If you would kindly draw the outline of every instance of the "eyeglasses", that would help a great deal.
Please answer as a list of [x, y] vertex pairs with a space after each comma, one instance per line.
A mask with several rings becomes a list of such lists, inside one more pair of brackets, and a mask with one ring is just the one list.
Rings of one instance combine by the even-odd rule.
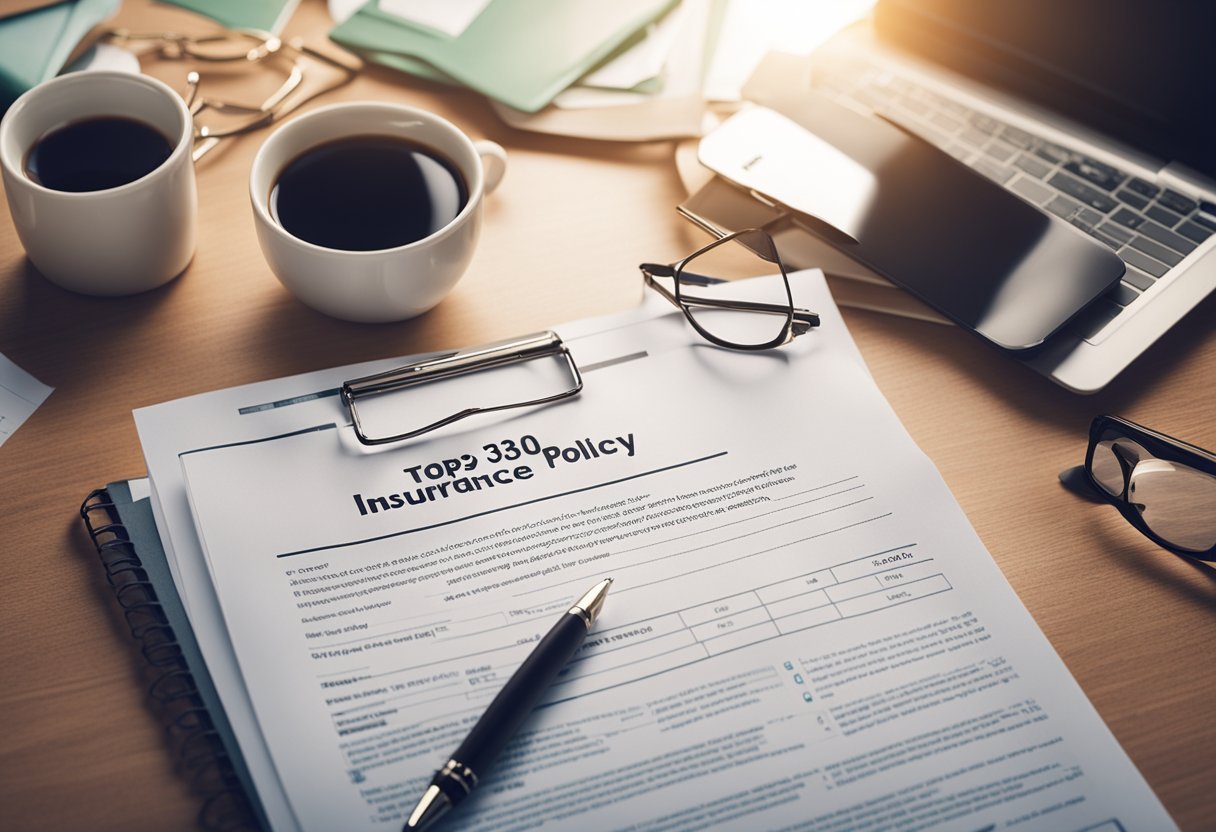
[[1070, 490], [1113, 504], [1129, 522], [1151, 540], [1174, 553], [1207, 561], [1216, 560], [1216, 457], [1211, 452], [1117, 417], [1103, 415], [1095, 418], [1091, 425], [1085, 465], [1061, 472], [1060, 479]]
[[[194, 120], [195, 140], [193, 159], [197, 162], [223, 139], [270, 125], [314, 98], [338, 88], [353, 79], [361, 66], [347, 63], [309, 47], [299, 39], [283, 40], [270, 34], [253, 30], [229, 30], [201, 35], [183, 35], [170, 32], [139, 34], [120, 29], [101, 30], [90, 43], [98, 40], [131, 48], [141, 56], [150, 55], [162, 60], [189, 62], [203, 69], [221, 67], [265, 67], [281, 71], [285, 80], [266, 98], [257, 104], [240, 103], [200, 94], [201, 73], [193, 69], [187, 73], [185, 100]], [[308, 76], [324, 76], [320, 84], [305, 84]], [[207, 112], [210, 118], [201, 118]]]
[[[682, 311], [693, 328], [708, 341], [723, 347], [741, 350], [764, 350], [781, 346], [819, 325], [819, 315], [794, 307], [787, 271], [770, 235], [760, 229], [744, 229], [722, 237], [674, 264], [664, 265], [645, 263], [639, 266], [646, 284]], [[766, 281], [762, 284], [769, 295], [756, 300], [738, 300], [706, 295], [701, 291], [707, 286], [729, 282], [724, 277], [771, 272], [774, 264], [778, 269], [782, 281]], [[736, 241], [741, 246], [727, 246]]]

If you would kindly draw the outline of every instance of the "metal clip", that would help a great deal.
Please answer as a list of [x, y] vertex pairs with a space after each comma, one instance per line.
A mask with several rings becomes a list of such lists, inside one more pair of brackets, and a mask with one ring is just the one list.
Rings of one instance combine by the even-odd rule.
[[[345, 382], [341, 388], [341, 399], [349, 410], [356, 435], [363, 445], [378, 445], [412, 438], [475, 414], [548, 403], [577, 395], [583, 387], [581, 375], [571, 355], [556, 333], [548, 331], [516, 339], [473, 348], [438, 358], [427, 359], [391, 370]], [[419, 428], [385, 437], [371, 437], [365, 431], [356, 403], [359, 399], [400, 391], [416, 385], [510, 365], [514, 365], [542, 358], [565, 358], [570, 375], [570, 387], [554, 394], [515, 402], [467, 408]]]

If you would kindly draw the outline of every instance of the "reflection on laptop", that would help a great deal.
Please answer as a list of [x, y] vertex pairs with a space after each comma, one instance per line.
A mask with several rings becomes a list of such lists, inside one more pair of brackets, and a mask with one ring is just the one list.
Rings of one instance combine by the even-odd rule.
[[1103, 387], [1216, 287], [1216, 78], [1208, 59], [1210, 34], [1216, 30], [1216, 5], [1182, 0], [1071, 0], [1065, 4], [1048, 0], [879, 0], [872, 25], [839, 35], [815, 53], [812, 77], [816, 90], [852, 105], [869, 107], [934, 144], [1031, 203], [1060, 216], [1116, 251], [1128, 267], [1123, 281], [1027, 363], [1070, 389], [1089, 393]]

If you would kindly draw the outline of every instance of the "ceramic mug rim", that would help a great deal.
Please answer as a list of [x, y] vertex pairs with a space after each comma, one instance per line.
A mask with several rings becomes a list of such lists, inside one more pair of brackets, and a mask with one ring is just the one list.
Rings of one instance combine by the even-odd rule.
[[[280, 127], [259, 147], [252, 164], [249, 180], [250, 198], [259, 221], [280, 239], [303, 250], [321, 254], [355, 257], [364, 259], [404, 253], [434, 245], [456, 233], [478, 207], [484, 195], [484, 174], [476, 143], [456, 125], [441, 116], [423, 109], [403, 104], [365, 101], [361, 102], [342, 102], [323, 106], [295, 118]], [[266, 160], [269, 150], [311, 121], [328, 117], [349, 110], [362, 110], [368, 112], [410, 116], [432, 123], [451, 135], [478, 162], [470, 173], [459, 160], [452, 160], [459, 168], [462, 177], [468, 179], [469, 196], [461, 211], [441, 228], [422, 238], [395, 247], [367, 250], [358, 250], [335, 248], [315, 244], [294, 235], [273, 218], [269, 209], [269, 189], [262, 195], [255, 187], [255, 182], [262, 179], [262, 169], [269, 164]], [[293, 155], [293, 159], [326, 141], [373, 134], [366, 132], [351, 132], [333, 138], [306, 144]], [[276, 182], [291, 159], [285, 159], [266, 181], [272, 184]], [[402, 135], [397, 132], [385, 131], [384, 135]], [[447, 153], [442, 147], [433, 149]]]
[[[184, 100], [168, 85], [156, 78], [142, 74], [113, 70], [84, 70], [53, 78], [26, 91], [12, 104], [0, 125], [0, 164], [11, 179], [46, 197], [77, 201], [92, 201], [110, 199], [149, 186], [157, 180], [169, 175], [170, 170], [176, 167], [180, 158], [193, 150], [193, 120]], [[180, 120], [178, 141], [169, 156], [153, 170], [130, 182], [114, 187], [91, 191], [66, 191], [49, 188], [33, 180], [24, 170], [24, 158], [37, 141], [52, 131], [76, 122], [69, 120], [41, 131], [29, 146], [20, 148], [20, 160], [15, 162], [5, 150], [16, 121], [22, 118], [21, 112], [33, 101], [62, 86], [110, 81], [111, 80], [139, 84], [156, 91], [172, 102]]]

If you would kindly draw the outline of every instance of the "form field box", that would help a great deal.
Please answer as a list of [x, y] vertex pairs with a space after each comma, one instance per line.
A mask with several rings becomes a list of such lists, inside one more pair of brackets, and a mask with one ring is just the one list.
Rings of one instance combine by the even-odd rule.
[[825, 569], [758, 589], [756, 592], [764, 603], [768, 604], [812, 591], [822, 589], [837, 583], [830, 570]]
[[767, 608], [771, 616], [776, 619], [826, 606], [832, 603], [825, 592], [821, 590], [807, 593], [767, 604]]
[[794, 632], [816, 626], [840, 619], [841, 614], [835, 605], [830, 605], [780, 618], [775, 621], [779, 630], [783, 634]]
[[843, 601], [836, 604], [844, 616], [854, 616], [924, 597], [951, 589], [950, 584], [943, 575], [937, 574], [929, 577], [892, 587], [884, 587], [881, 591]]
[[704, 647], [713, 656], [740, 647], [756, 643], [780, 635], [778, 628], [767, 616], [763, 622], [746, 628], [733, 631], [704, 643]]
[[731, 597], [693, 607], [680, 611], [680, 615], [687, 626], [694, 627], [705, 622], [739, 613], [743, 611], [759, 607], [761, 603], [755, 592], [750, 591]]
[[691, 628], [692, 635], [699, 641], [705, 642], [728, 635], [733, 631], [741, 630], [763, 622], [771, 621], [768, 612], [762, 607], [757, 607], [737, 614], [701, 624]]

